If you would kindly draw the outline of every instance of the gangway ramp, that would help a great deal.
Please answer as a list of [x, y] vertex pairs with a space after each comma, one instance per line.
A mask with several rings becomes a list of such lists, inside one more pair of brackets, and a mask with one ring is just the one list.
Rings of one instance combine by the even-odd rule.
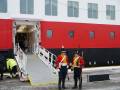
[[27, 55], [27, 62], [26, 67], [28, 75], [31, 85], [35, 86], [40, 85], [52, 84], [57, 83], [57, 74], [56, 73], [52, 73], [54, 72], [41, 60], [40, 59], [37, 55], [31, 54], [32, 55]]

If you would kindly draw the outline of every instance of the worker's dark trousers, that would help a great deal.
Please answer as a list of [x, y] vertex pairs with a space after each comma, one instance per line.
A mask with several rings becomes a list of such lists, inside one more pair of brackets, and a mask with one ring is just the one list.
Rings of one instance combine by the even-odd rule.
[[1, 69], [0, 71], [0, 75], [1, 73], [0, 80], [4, 79], [3, 78], [3, 73], [4, 73]]
[[[4, 73], [6, 68], [4, 67], [5, 66], [0, 64], [0, 75], [1, 73], [0, 80], [4, 79], [3, 78], [3, 73]], [[1, 63], [1, 62], [0, 61], [0, 63]]]
[[77, 83], [79, 80], [79, 88], [83, 87], [82, 86], [82, 69], [77, 67], [74, 67], [74, 87], [77, 87]]
[[3, 59], [1, 59], [2, 57], [1, 55], [0, 59], [0, 75], [1, 73], [0, 79], [2, 80], [3, 79], [3, 75], [6, 70], [6, 61]]
[[61, 82], [62, 84], [62, 88], [65, 88], [65, 81], [67, 73], [67, 66], [61, 66], [59, 73], [59, 74], [58, 87], [61, 88]]
[[12, 76], [13, 78], [13, 74], [16, 74], [17, 72], [17, 65], [16, 65], [14, 66], [13, 67], [11, 71], [10, 69], [10, 73]]

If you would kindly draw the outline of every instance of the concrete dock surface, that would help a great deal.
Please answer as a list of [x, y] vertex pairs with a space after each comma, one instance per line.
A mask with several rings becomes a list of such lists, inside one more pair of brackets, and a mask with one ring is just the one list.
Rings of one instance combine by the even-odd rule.
[[[32, 86], [27, 82], [20, 82], [19, 79], [10, 79], [8, 80], [7, 78], [6, 80], [0, 81], [0, 90], [58, 90], [57, 85], [58, 84], [54, 85], [42, 86]], [[112, 80], [100, 81], [93, 82], [89, 82], [85, 83], [83, 80], [83, 85], [82, 90], [120, 90], [120, 78], [115, 79], [114, 77]], [[66, 87], [69, 88], [65, 90], [72, 90], [73, 82], [69, 81], [66, 81]]]

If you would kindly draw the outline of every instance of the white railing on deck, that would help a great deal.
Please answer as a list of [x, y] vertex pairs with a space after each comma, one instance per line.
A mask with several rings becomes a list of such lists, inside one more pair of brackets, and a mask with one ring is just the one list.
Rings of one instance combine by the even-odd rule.
[[57, 73], [57, 71], [54, 67], [54, 62], [56, 58], [56, 55], [55, 55], [46, 49], [41, 46], [39, 46], [39, 49], [38, 47], [34, 53], [37, 55], [38, 55], [38, 56], [50, 69], [51, 70], [55, 73]]
[[16, 56], [15, 57], [19, 67], [19, 69], [21, 73], [20, 80], [21, 78], [25, 80], [26, 78], [27, 80], [27, 74], [28, 76], [26, 67], [27, 61], [27, 56], [26, 55], [22, 50], [18, 44], [16, 47], [16, 51], [15, 49], [16, 53]]

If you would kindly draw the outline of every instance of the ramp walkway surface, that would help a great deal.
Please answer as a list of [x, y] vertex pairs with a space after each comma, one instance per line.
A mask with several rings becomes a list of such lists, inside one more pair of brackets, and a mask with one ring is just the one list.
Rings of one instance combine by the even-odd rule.
[[57, 83], [57, 79], [58, 79], [57, 75], [53, 73], [51, 69], [41, 60], [40, 60], [38, 56], [33, 54], [29, 54], [31, 55], [27, 55], [27, 63], [26, 67], [28, 75], [31, 85], [35, 86], [40, 85], [44, 85]]

